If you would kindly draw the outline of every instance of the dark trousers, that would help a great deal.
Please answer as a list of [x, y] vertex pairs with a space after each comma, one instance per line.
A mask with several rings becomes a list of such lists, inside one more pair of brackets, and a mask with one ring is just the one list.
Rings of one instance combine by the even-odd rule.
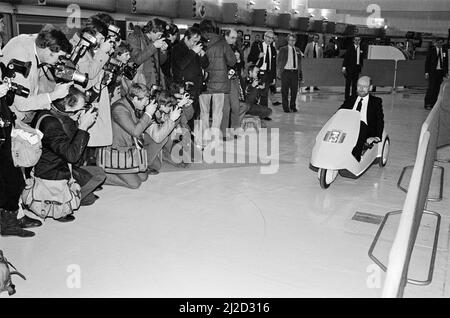
[[355, 157], [358, 162], [361, 160], [361, 157], [364, 145], [368, 137], [368, 127], [365, 123], [361, 121], [360, 124], [360, 129], [358, 139], [356, 144], [352, 151], [352, 155]]
[[84, 166], [80, 167], [74, 167], [73, 172], [73, 176], [81, 188], [81, 201], [86, 198], [89, 194], [93, 193], [97, 188], [103, 184], [106, 178], [106, 175], [104, 171], [101, 167], [93, 166]]
[[0, 208], [11, 211], [17, 211], [19, 208], [18, 202], [25, 185], [24, 179], [20, 168], [14, 167], [12, 159], [10, 137], [8, 142], [6, 142], [2, 145], [0, 145]]
[[193, 98], [193, 103], [192, 105], [194, 110], [194, 114], [192, 118], [189, 120], [188, 121], [188, 125], [192, 132], [193, 130], [194, 132], [194, 124], [196, 119], [197, 121], [200, 117], [200, 108], [199, 99], [200, 87], [196, 87], [191, 91], [193, 92], [190, 92]]
[[260, 102], [258, 103], [262, 106], [268, 107], [268, 97], [271, 83], [273, 82], [273, 76], [267, 72], [266, 72], [264, 76], [263, 81], [265, 85], [264, 89], [259, 90], [260, 98]]
[[[345, 97], [346, 101], [350, 96], [355, 96], [356, 96], [357, 88], [357, 83], [359, 76], [360, 72], [361, 71], [356, 69], [354, 70], [347, 70], [347, 74], [345, 77], [346, 81], [345, 88]], [[351, 89], [351, 95], [350, 94], [350, 87]]]
[[[298, 90], [298, 70], [284, 70], [281, 75], [281, 86], [282, 102], [283, 110], [287, 111], [296, 109], [296, 102]], [[290, 98], [290, 104], [288, 99], [289, 89], [291, 93]]]
[[433, 107], [437, 100], [445, 72], [441, 70], [436, 70], [429, 73], [428, 87], [425, 98], [425, 106], [429, 106]]

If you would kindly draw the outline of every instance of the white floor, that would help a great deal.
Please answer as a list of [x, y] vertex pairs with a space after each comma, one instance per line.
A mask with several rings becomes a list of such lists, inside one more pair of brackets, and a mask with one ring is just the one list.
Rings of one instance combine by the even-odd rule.
[[[402, 208], [405, 195], [396, 186], [402, 168], [414, 163], [420, 127], [428, 112], [423, 109], [423, 94], [383, 94], [386, 127], [392, 142], [390, 159], [384, 170], [374, 165], [358, 181], [339, 177], [328, 190], [321, 190], [315, 173], [309, 169], [309, 159], [316, 134], [341, 103], [344, 96], [322, 92], [298, 97], [299, 113], [285, 114], [280, 106], [274, 106], [273, 121], [267, 125], [280, 128], [280, 168], [277, 174], [262, 175], [257, 164], [223, 168], [217, 165], [212, 170], [205, 167], [183, 170], [166, 169], [136, 190], [105, 186], [96, 205], [78, 210], [75, 222], [66, 225], [47, 220], [43, 227], [35, 229], [36, 236], [30, 239], [0, 238], [0, 247], [11, 262], [27, 277], [27, 281], [14, 277], [18, 297], [115, 297], [379, 297], [384, 276], [373, 264], [367, 253], [378, 225], [351, 220], [356, 211], [380, 215]], [[447, 182], [443, 202], [428, 206], [443, 215], [439, 248], [433, 283], [430, 287], [408, 286], [405, 296], [449, 296], [446, 287], [448, 264], [449, 191]], [[428, 264], [429, 224], [425, 224], [425, 236], [417, 253], [421, 257], [411, 265], [419, 279], [424, 277]], [[386, 263], [392, 237], [386, 237], [376, 250], [377, 256]], [[395, 235], [395, 224], [388, 224], [387, 234]], [[450, 164], [442, 164], [447, 170]]]

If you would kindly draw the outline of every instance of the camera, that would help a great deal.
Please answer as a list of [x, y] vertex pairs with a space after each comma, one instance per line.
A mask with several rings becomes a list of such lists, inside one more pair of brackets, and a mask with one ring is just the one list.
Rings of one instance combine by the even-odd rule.
[[77, 45], [75, 45], [69, 58], [73, 63], [75, 66], [79, 61], [79, 59], [83, 57], [88, 49], [93, 48], [98, 45], [96, 37], [92, 35], [87, 32], [84, 32], [78, 42]]
[[265, 70], [264, 72], [264, 70], [260, 70], [258, 73], [257, 77], [258, 81], [258, 85], [264, 85]]
[[101, 84], [105, 86], [108, 82], [110, 78], [114, 79], [120, 72], [122, 67], [122, 63], [116, 59], [112, 58], [109, 60], [102, 69], [105, 71]]
[[162, 91], [162, 87], [155, 84], [151, 86], [149, 94], [149, 99], [151, 100], [155, 100], [157, 96], [158, 93]]
[[[20, 96], [26, 98], [31, 94], [29, 89], [23, 86], [13, 82], [12, 80], [16, 75], [17, 72], [27, 78], [31, 68], [32, 62], [26, 62], [20, 61], [16, 59], [12, 59], [6, 66], [2, 63], [0, 63], [1, 69], [3, 76], [3, 83], [7, 83], [10, 92], [14, 95]], [[12, 96], [10, 96], [7, 104], [12, 104]]]
[[171, 40], [170, 41], [170, 37], [178, 33], [179, 31], [178, 27], [174, 24], [167, 24], [163, 32], [162, 37], [164, 40], [164, 41], [168, 46], [170, 49], [173, 44]]
[[135, 63], [128, 63], [123, 69], [123, 74], [127, 79], [132, 80], [133, 80], [136, 75], [139, 65]]
[[112, 24], [111, 23], [108, 27], [108, 33], [107, 40], [111, 39], [115, 42], [116, 42], [120, 41], [121, 37], [120, 33], [121, 29], [119, 27]]
[[75, 65], [70, 59], [64, 57], [60, 57], [60, 59], [56, 65], [50, 66], [53, 74], [56, 80], [60, 82], [74, 82], [84, 88], [87, 86], [89, 79], [87, 73], [81, 73], [76, 70]]
[[194, 87], [194, 83], [189, 81], [188, 81], [184, 83], [184, 91], [189, 94], [189, 98], [193, 100], [192, 91]]

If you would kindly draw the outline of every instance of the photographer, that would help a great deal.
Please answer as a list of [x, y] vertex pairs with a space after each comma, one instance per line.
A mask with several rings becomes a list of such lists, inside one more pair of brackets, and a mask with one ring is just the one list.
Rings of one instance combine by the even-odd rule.
[[[240, 135], [241, 120], [242, 114], [245, 114], [245, 107], [241, 107], [240, 100], [244, 99], [241, 83], [241, 77], [240, 75], [244, 66], [243, 56], [236, 45], [237, 33], [233, 28], [225, 32], [225, 39], [235, 54], [237, 62], [234, 67], [229, 68], [229, 77], [231, 86], [230, 93], [225, 95], [225, 100], [221, 128], [224, 139], [229, 138], [236, 134]], [[231, 127], [231, 134], [227, 134], [227, 129]]]
[[193, 84], [189, 92], [193, 99], [193, 106], [194, 112], [193, 116], [189, 121], [189, 126], [193, 131], [194, 127], [194, 120], [197, 119], [200, 113], [199, 96], [202, 87], [203, 77], [203, 69], [207, 68], [209, 64], [208, 57], [203, 49], [203, 45], [200, 41], [201, 37], [200, 29], [191, 26], [185, 33], [184, 39], [174, 46], [171, 61], [172, 67], [173, 81], [181, 83], [192, 82]]
[[[86, 160], [88, 165], [95, 165], [96, 160], [95, 152], [98, 147], [106, 146], [112, 144], [112, 133], [110, 105], [111, 105], [109, 93], [107, 86], [112, 79], [103, 69], [105, 65], [114, 51], [115, 42], [115, 38], [108, 38], [108, 26], [101, 20], [97, 16], [89, 17], [86, 27], [80, 31], [79, 37], [86, 33], [95, 37], [97, 46], [91, 47], [78, 62], [77, 67], [79, 72], [88, 74], [89, 80], [86, 89], [94, 87], [97, 98], [93, 104], [98, 110], [98, 119], [91, 129], [87, 153], [85, 154]], [[72, 40], [76, 40], [75, 36]]]
[[[141, 66], [140, 71], [145, 79], [145, 85], [150, 86], [154, 84], [158, 86], [162, 86], [165, 85], [164, 75], [161, 70], [161, 66], [166, 62], [168, 45], [163, 37], [161, 38], [166, 27], [167, 23], [160, 19], [156, 18], [151, 21], [149, 21], [145, 27], [141, 28], [135, 25], [133, 33], [130, 34], [128, 38], [128, 42], [132, 48], [131, 57], [134, 62]], [[141, 83], [141, 78], [139, 82]]]
[[209, 65], [207, 69], [208, 75], [209, 73], [207, 88], [200, 96], [201, 121], [203, 136], [203, 146], [210, 138], [209, 123], [210, 111], [211, 107], [210, 104], [212, 99], [212, 116], [213, 120], [211, 128], [219, 130], [221, 125], [223, 114], [223, 110], [225, 99], [225, 94], [229, 94], [231, 86], [228, 76], [228, 68], [233, 67], [236, 63], [236, 57], [230, 46], [222, 36], [218, 34], [218, 29], [216, 24], [210, 20], [202, 20], [200, 24], [200, 30], [202, 34], [208, 41], [206, 53], [209, 60]]
[[[55, 101], [50, 111], [46, 111], [40, 112], [34, 121], [35, 126], [41, 117], [42, 119], [38, 128], [44, 135], [42, 141], [43, 151], [40, 159], [34, 168], [34, 175], [39, 178], [47, 180], [70, 180], [72, 173], [74, 178], [81, 185], [81, 205], [91, 205], [96, 199], [92, 192], [103, 183], [105, 179], [105, 175], [101, 168], [95, 167], [79, 167], [77, 166], [89, 141], [90, 135], [89, 131], [97, 119], [98, 114], [94, 107], [86, 108], [85, 96], [83, 92], [73, 86], [66, 97]], [[57, 219], [57, 221], [64, 222], [69, 222], [74, 220], [74, 216], [70, 214], [62, 218]], [[70, 171], [69, 164], [71, 163], [73, 172]]]
[[31, 219], [25, 216], [21, 219], [17, 219], [19, 207], [19, 199], [25, 185], [22, 173], [20, 168], [14, 166], [11, 150], [11, 131], [15, 121], [15, 115], [10, 109], [5, 97], [9, 89], [8, 84], [0, 84], [0, 175], [0, 236], [33, 237], [35, 233], [22, 228], [36, 227], [43, 224], [39, 221]]
[[264, 89], [266, 84], [263, 79], [259, 75], [260, 69], [255, 65], [250, 65], [248, 70], [249, 76], [247, 80], [246, 95], [245, 103], [247, 106], [247, 110], [246, 114], [254, 116], [260, 117], [260, 119], [264, 119], [272, 114], [272, 109], [271, 109], [260, 104], [260, 92]]
[[107, 178], [105, 184], [112, 185], [122, 186], [135, 189], [140, 187], [141, 183], [147, 180], [149, 174], [157, 174], [161, 163], [158, 156], [161, 150], [166, 144], [175, 126], [175, 122], [179, 119], [181, 112], [180, 108], [175, 109], [170, 112], [168, 120], [161, 124], [156, 121], [155, 116], [158, 106], [164, 106], [165, 104], [158, 94], [154, 100], [150, 102], [150, 92], [146, 86], [138, 83], [133, 83], [126, 97], [121, 99], [112, 105], [113, 131], [113, 143], [111, 147], [119, 152], [136, 151], [136, 148], [144, 148], [147, 152], [147, 170], [132, 173], [116, 171], [115, 173], [107, 173]]
[[44, 77], [41, 65], [45, 63], [52, 65], [56, 64], [61, 56], [71, 53], [72, 47], [65, 35], [61, 31], [54, 29], [44, 29], [40, 33], [31, 35], [25, 34], [15, 37], [9, 41], [3, 50], [3, 56], [0, 61], [7, 65], [10, 60], [15, 59], [26, 62], [31, 62], [31, 67], [27, 79], [21, 74], [15, 74], [14, 82], [30, 90], [30, 94], [28, 98], [20, 96], [16, 96], [11, 107], [18, 119], [28, 123], [31, 122], [36, 110], [49, 109], [51, 102], [67, 95], [69, 88], [73, 83], [57, 84], [51, 92], [39, 93], [40, 78]]
[[171, 62], [173, 53], [173, 49], [175, 45], [179, 43], [179, 30], [176, 24], [167, 24], [167, 25], [163, 34], [163, 38], [165, 38], [166, 45], [168, 44], [167, 54], [167, 58], [165, 62], [161, 66], [161, 70], [164, 75], [165, 79], [165, 87], [168, 89], [173, 81], [172, 67]]

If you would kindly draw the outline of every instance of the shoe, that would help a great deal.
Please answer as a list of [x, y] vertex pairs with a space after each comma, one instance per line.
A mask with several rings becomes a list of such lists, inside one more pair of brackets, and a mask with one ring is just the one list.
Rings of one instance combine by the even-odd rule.
[[4, 209], [0, 209], [0, 236], [7, 236], [30, 237], [34, 237], [35, 233], [21, 228], [19, 221], [17, 218], [18, 211], [9, 211]]
[[262, 118], [264, 119], [262, 120], [271, 121], [273, 120], [269, 117], [265, 117], [266, 118]]
[[314, 91], [319, 91], [320, 89], [318, 87], [314, 87]]
[[71, 222], [75, 220], [75, 217], [71, 214], [69, 214], [62, 218], [56, 219], [54, 220], [62, 223], [64, 223]]
[[82, 200], [80, 205], [83, 206], [89, 206], [95, 203], [96, 200], [100, 198], [98, 196], [93, 194], [94, 193], [90, 193]]
[[295, 108], [290, 111], [294, 112], [298, 112], [299, 111]]
[[290, 110], [282, 110], [286, 113], [290, 113]]
[[42, 222], [38, 220], [31, 218], [25, 215], [25, 216], [19, 219], [18, 220], [19, 224], [21, 228], [34, 228], [42, 226]]
[[277, 101], [272, 103], [273, 106], [277, 106], [281, 105], [281, 102]]
[[309, 91], [310, 89], [310, 87], [305, 87], [305, 91]]
[[153, 175], [158, 175], [159, 173], [159, 171], [155, 169], [151, 168], [148, 168], [146, 172], [148, 173], [146, 174]]

